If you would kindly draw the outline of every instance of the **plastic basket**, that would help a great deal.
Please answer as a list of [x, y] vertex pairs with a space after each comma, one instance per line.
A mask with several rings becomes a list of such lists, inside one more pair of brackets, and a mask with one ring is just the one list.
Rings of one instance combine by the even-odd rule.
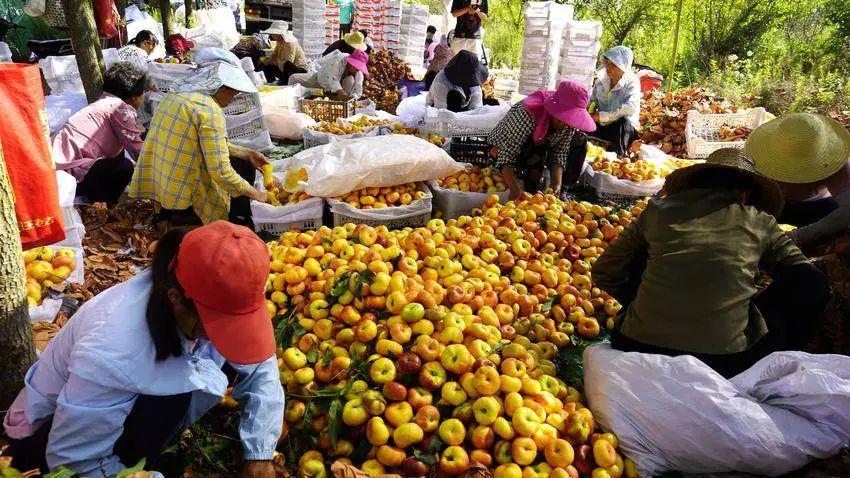
[[382, 209], [362, 210], [336, 199], [326, 199], [333, 218], [333, 227], [341, 226], [347, 223], [362, 224], [373, 226], [385, 226], [389, 229], [402, 229], [408, 227], [414, 228], [425, 226], [431, 217], [433, 196], [431, 192], [425, 185], [420, 183], [420, 189], [426, 193], [424, 197], [405, 206], [390, 207]]
[[229, 139], [239, 139], [255, 135], [267, 129], [266, 128], [261, 111], [252, 111], [247, 113], [236, 115], [229, 115], [225, 116], [228, 136]]
[[765, 108], [758, 107], [740, 113], [722, 114], [703, 114], [696, 110], [688, 111], [686, 123], [686, 141], [688, 157], [692, 159], [700, 159], [708, 157], [714, 151], [724, 148], [737, 148], [742, 149], [746, 141], [736, 141], [732, 142], [720, 141], [719, 134], [721, 127], [746, 127], [753, 130], [763, 122], [765, 117]]
[[339, 118], [345, 118], [355, 114], [356, 108], [356, 101], [352, 99], [346, 101], [324, 100], [316, 98], [303, 98], [299, 100], [299, 110], [317, 121], [327, 121], [331, 122], [335, 121]]
[[255, 93], [240, 93], [235, 96], [233, 101], [224, 108], [222, 108], [225, 115], [237, 115], [251, 112], [261, 107], [259, 94]]
[[489, 152], [491, 148], [487, 140], [487, 136], [461, 136], [451, 138], [448, 151], [450, 156], [457, 161], [472, 164], [470, 165], [485, 167], [490, 164]]
[[310, 198], [295, 204], [275, 207], [270, 205], [251, 201], [251, 208], [254, 227], [257, 232], [264, 232], [272, 234], [280, 234], [292, 230], [313, 230], [323, 226], [324, 198]]
[[434, 211], [441, 211], [443, 219], [453, 219], [465, 215], [470, 215], [473, 209], [481, 208], [492, 193], [498, 195], [500, 202], [504, 203], [509, 199], [510, 191], [508, 190], [496, 193], [465, 192], [457, 190], [442, 188], [434, 181], [429, 181], [428, 185], [434, 195], [433, 204]]

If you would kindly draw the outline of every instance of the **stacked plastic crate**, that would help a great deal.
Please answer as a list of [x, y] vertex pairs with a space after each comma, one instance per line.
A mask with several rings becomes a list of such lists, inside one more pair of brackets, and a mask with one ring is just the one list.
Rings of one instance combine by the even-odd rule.
[[589, 91], [593, 85], [600, 45], [600, 41], [603, 29], [601, 23], [597, 21], [569, 21], [564, 31], [559, 72], [561, 79], [570, 80], [582, 85]]
[[327, 4], [325, 11], [325, 46], [328, 46], [340, 38], [340, 23], [339, 19], [340, 11], [340, 6], [335, 3], [333, 4]]
[[325, 2], [313, 0], [293, 0], [292, 6], [293, 12], [293, 17], [292, 26], [293, 32], [299, 41], [308, 59], [312, 60], [320, 57], [325, 48], [325, 13], [326, 7]]
[[402, 4], [401, 32], [398, 49], [395, 53], [398, 57], [412, 66], [421, 66], [424, 62], [424, 45], [427, 32], [428, 18], [428, 11], [427, 7], [420, 5]]
[[[385, 0], [383, 3], [382, 27], [383, 41], [382, 46], [386, 48], [390, 51], [396, 53], [398, 52], [401, 44], [402, 22], [402, 0]], [[380, 46], [376, 42], [376, 47]], [[422, 41], [424, 45], [424, 36]]]
[[555, 88], [558, 78], [558, 67], [564, 31], [568, 21], [572, 19], [574, 6], [557, 4], [553, 2], [529, 2], [525, 9], [525, 27], [521, 71], [519, 82], [519, 93], [528, 94], [541, 89], [550, 90]]

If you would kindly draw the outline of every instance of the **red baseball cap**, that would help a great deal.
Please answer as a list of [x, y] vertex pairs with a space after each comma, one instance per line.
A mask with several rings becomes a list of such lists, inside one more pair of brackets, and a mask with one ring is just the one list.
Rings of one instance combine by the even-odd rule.
[[243, 365], [260, 363], [274, 354], [276, 348], [272, 324], [265, 303], [265, 286], [269, 272], [269, 256], [266, 244], [249, 229], [224, 221], [216, 221], [186, 234], [179, 248], [175, 274], [186, 296], [194, 302], [207, 335], [217, 350], [230, 362]]

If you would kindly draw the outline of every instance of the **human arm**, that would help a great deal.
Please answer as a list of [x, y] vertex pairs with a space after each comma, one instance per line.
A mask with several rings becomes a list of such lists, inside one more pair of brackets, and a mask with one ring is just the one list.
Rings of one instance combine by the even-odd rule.
[[199, 142], [204, 164], [211, 179], [216, 185], [224, 190], [232, 197], [245, 196], [258, 201], [265, 202], [266, 198], [266, 193], [258, 191], [237, 173], [233, 168], [230, 162], [230, 150], [226, 136], [226, 127], [223, 114], [219, 112], [203, 112], [195, 116]]
[[592, 276], [595, 284], [622, 304], [625, 309], [636, 297], [642, 273], [645, 268], [648, 255], [648, 245], [643, 232], [644, 215], [641, 215], [627, 227], [614, 242], [607, 247], [603, 253], [593, 265], [592, 270]]
[[478, 109], [483, 107], [483, 91], [481, 87], [472, 87], [471, 90], [468, 106], [468, 110], [473, 110]]
[[455, 17], [459, 17], [463, 15], [472, 11], [469, 0], [454, 0], [452, 4], [451, 10], [451, 14]]
[[296, 43], [293, 47], [294, 53], [293, 63], [296, 67], [301, 68], [306, 70], [308, 66], [308, 61], [305, 54], [302, 46]]
[[501, 171], [501, 175], [504, 182], [508, 187], [510, 192], [510, 198], [513, 199], [517, 198], [521, 192], [521, 188], [520, 187], [516, 175], [514, 166], [504, 166]]
[[617, 108], [612, 111], [597, 111], [598, 118], [594, 117], [595, 120], [601, 124], [609, 124], [614, 122], [623, 117], [629, 117], [640, 110], [641, 93], [639, 83], [635, 77], [632, 75], [627, 84], [624, 88], [626, 96], [622, 104]]
[[489, 11], [488, 6], [488, 1], [486, 0], [482, 0], [482, 2], [478, 9], [477, 8], [476, 13], [481, 20], [483, 21], [487, 19]]
[[130, 104], [123, 103], [108, 117], [109, 125], [119, 142], [127, 152], [134, 160], [138, 158], [143, 142], [141, 135], [141, 131], [137, 124], [137, 115], [135, 110]]
[[45, 454], [48, 466], [52, 469], [64, 466], [82, 476], [94, 478], [111, 477], [133, 463], [123, 465], [113, 452], [113, 448], [123, 431], [123, 425], [135, 402], [136, 394], [98, 384], [72, 373], [57, 398], [57, 403]]
[[840, 232], [845, 231], [850, 227], [850, 189], [842, 193], [835, 196], [834, 197], [838, 207], [822, 219], [812, 224], [789, 232], [788, 235], [799, 245], [805, 245], [812, 244], [820, 240]]
[[255, 150], [248, 148], [235, 145], [231, 143], [228, 143], [228, 148], [230, 157], [247, 161], [258, 171], [262, 171], [262, 167], [266, 164], [268, 164], [268, 158], [263, 154]]
[[252, 365], [242, 365], [230, 364], [240, 377], [232, 392], [233, 398], [243, 405], [239, 428], [239, 432], [243, 447], [246, 461], [271, 461], [282, 430], [283, 419], [284, 397], [275, 355], [260, 363]]

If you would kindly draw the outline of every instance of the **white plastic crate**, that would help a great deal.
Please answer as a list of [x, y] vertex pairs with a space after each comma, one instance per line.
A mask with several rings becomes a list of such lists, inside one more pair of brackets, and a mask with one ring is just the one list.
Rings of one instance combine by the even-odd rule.
[[493, 193], [465, 192], [459, 190], [443, 188], [438, 185], [436, 181], [429, 181], [428, 185], [432, 192], [434, 197], [433, 202], [433, 209], [442, 213], [442, 219], [454, 219], [464, 215], [470, 215], [473, 209], [481, 208], [492, 193], [498, 195], [500, 203], [505, 203], [509, 199], [510, 191], [506, 190], [501, 192]]
[[[250, 204], [255, 231], [277, 234], [292, 230], [306, 230], [317, 229], [323, 225], [324, 198], [310, 198], [295, 204], [279, 206], [274, 206], [252, 200]], [[261, 183], [256, 186], [263, 189]]]
[[463, 136], [483, 136], [488, 134], [501, 120], [506, 114], [511, 105], [501, 105], [499, 106], [486, 106], [473, 111], [456, 113], [446, 110], [439, 110], [435, 108], [427, 108], [425, 116], [425, 129], [428, 133], [441, 135], [445, 138]]
[[724, 148], [735, 148], [744, 149], [745, 141], [728, 142], [719, 140], [720, 129], [725, 126], [732, 127], [746, 127], [753, 130], [764, 122], [765, 114], [764, 108], [759, 107], [738, 113], [724, 114], [703, 114], [696, 110], [688, 111], [685, 131], [688, 156], [691, 159], [702, 159], [707, 157], [716, 150]]
[[402, 229], [408, 227], [414, 228], [425, 226], [431, 217], [433, 196], [430, 190], [424, 184], [420, 183], [420, 190], [424, 191], [425, 196], [405, 206], [366, 210], [356, 208], [347, 203], [334, 199], [326, 199], [333, 218], [333, 227], [341, 226], [347, 223], [362, 224], [373, 226], [385, 226], [389, 229]]
[[603, 31], [602, 24], [597, 21], [568, 21], [563, 36], [565, 44], [578, 47], [586, 47], [599, 42]]

